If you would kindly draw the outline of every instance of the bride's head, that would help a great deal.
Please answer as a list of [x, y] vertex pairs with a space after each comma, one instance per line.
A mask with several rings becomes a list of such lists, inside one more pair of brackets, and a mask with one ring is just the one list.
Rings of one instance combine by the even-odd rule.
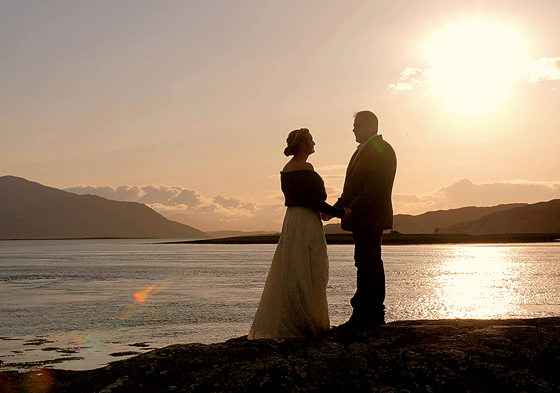
[[307, 152], [310, 154], [314, 152], [314, 146], [315, 144], [309, 130], [305, 128], [300, 128], [302, 129], [291, 131], [287, 138], [287, 146], [284, 151], [284, 154], [287, 156], [295, 155], [300, 152]]

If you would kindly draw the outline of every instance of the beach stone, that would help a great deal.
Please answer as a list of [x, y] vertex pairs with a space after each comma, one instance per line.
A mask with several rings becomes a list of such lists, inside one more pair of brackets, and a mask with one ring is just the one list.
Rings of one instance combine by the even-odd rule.
[[[178, 344], [150, 351], [128, 359], [113, 362], [108, 366], [93, 370], [81, 371], [49, 370], [49, 392], [57, 393], [74, 392], [109, 392], [113, 393], [182, 391], [187, 392], [322, 392], [436, 393], [441, 392], [560, 392], [560, 317], [535, 319], [399, 321], [353, 334], [333, 330], [314, 340], [286, 340], [282, 342], [266, 339], [249, 341], [245, 336], [214, 344]], [[0, 374], [0, 380], [5, 382], [9, 392], [25, 392], [26, 373]]]

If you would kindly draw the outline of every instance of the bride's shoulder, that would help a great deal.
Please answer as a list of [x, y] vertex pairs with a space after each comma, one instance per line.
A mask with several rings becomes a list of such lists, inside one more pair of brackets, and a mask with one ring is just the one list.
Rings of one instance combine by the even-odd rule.
[[312, 164], [307, 162], [303, 163], [294, 163], [288, 162], [284, 167], [282, 171], [283, 172], [291, 172], [305, 170], [309, 170], [313, 172], [314, 168]]
[[303, 169], [308, 170], [314, 171], [314, 168], [312, 164], [307, 162], [305, 164], [305, 168]]

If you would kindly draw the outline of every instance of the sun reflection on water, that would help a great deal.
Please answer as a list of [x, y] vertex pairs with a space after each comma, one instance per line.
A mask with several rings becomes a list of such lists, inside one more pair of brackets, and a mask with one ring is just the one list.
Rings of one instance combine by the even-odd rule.
[[437, 301], [445, 304], [446, 313], [448, 318], [490, 318], [510, 314], [512, 304], [521, 304], [518, 292], [511, 289], [519, 273], [519, 268], [512, 264], [511, 255], [514, 249], [503, 247], [470, 247], [460, 247], [453, 250], [442, 260], [436, 278], [435, 293]]

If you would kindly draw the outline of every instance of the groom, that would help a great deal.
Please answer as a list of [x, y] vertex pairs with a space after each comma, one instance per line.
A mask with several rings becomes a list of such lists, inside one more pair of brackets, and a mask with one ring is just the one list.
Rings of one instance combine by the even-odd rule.
[[344, 330], [355, 330], [384, 324], [385, 275], [381, 253], [381, 242], [383, 230], [393, 228], [393, 214], [391, 196], [396, 169], [396, 156], [392, 147], [378, 133], [378, 119], [375, 114], [369, 111], [362, 111], [355, 114], [353, 129], [358, 146], [348, 165], [342, 195], [333, 206], [347, 208], [347, 213], [342, 220], [342, 229], [352, 232], [355, 248], [354, 258], [357, 269], [357, 289], [351, 300], [353, 312], [349, 320], [338, 327]]

